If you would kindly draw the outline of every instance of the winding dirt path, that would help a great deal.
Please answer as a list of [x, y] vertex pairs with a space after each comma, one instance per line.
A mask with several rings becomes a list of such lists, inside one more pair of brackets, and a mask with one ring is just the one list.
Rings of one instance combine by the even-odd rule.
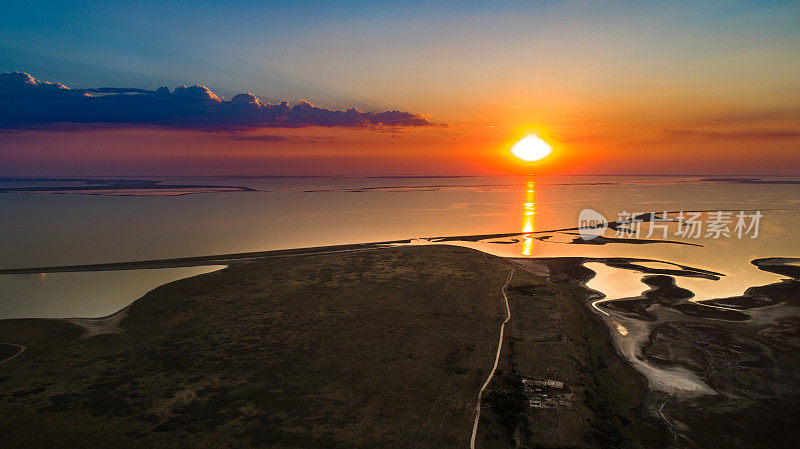
[[492, 370], [478, 393], [477, 398], [475, 418], [470, 443], [470, 448], [475, 449], [475, 442], [481, 410], [482, 394], [491, 381], [497, 368], [502, 347], [502, 342], [504, 335], [504, 330], [506, 323], [510, 320], [511, 314], [506, 289], [510, 283], [515, 270], [513, 267], [511, 270], [506, 281], [501, 290], [504, 300], [507, 314], [505, 319], [501, 325], [498, 346]]

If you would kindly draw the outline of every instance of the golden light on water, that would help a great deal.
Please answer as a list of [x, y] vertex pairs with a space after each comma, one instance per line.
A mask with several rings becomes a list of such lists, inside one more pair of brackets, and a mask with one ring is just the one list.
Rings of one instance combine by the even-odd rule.
[[527, 162], [533, 162], [543, 159], [552, 153], [552, 149], [550, 145], [536, 135], [529, 135], [524, 137], [512, 146], [511, 153], [516, 157]]
[[[523, 205], [523, 218], [522, 233], [532, 233], [535, 227], [535, 182], [533, 179], [529, 179], [526, 186], [526, 190], [525, 201]], [[529, 234], [523, 235], [522, 255], [529, 256], [532, 254], [533, 246], [533, 237]]]

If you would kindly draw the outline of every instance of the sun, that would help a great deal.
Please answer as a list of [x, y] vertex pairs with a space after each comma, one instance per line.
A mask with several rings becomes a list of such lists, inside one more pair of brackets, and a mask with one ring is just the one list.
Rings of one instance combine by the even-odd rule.
[[550, 145], [536, 135], [529, 135], [524, 137], [511, 147], [511, 153], [519, 159], [529, 162], [537, 161], [543, 159], [551, 154], [552, 150]]

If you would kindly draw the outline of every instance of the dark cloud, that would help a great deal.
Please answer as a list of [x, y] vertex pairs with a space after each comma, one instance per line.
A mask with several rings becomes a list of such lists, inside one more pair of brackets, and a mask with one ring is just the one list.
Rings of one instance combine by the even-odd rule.
[[662, 131], [666, 139], [685, 139], [703, 141], [735, 141], [739, 140], [746, 141], [750, 140], [771, 141], [778, 141], [795, 140], [800, 139], [800, 129], [758, 129], [725, 131], [719, 130], [693, 129], [666, 129]]
[[222, 135], [220, 137], [231, 140], [254, 142], [279, 142], [288, 141], [292, 142], [313, 143], [329, 142], [335, 139], [333, 136], [325, 137], [307, 137], [293, 136], [271, 135], [250, 135], [238, 133], [230, 133], [232, 134]]
[[232, 134], [226, 137], [231, 140], [247, 141], [262, 142], [272, 142], [285, 141], [290, 140], [288, 136], [272, 135], [258, 135], [252, 136], [236, 134]]
[[354, 108], [343, 110], [332, 110], [315, 106], [303, 99], [293, 106], [286, 102], [275, 104], [265, 103], [250, 93], [239, 94], [229, 100], [221, 98], [204, 86], [179, 86], [172, 91], [163, 86], [155, 90], [105, 87], [88, 89], [71, 89], [59, 83], [43, 82], [26, 73], [9, 72], [0, 74], [0, 129], [39, 129], [50, 124], [67, 123], [88, 125], [94, 124], [145, 125], [211, 130], [230, 130], [266, 127], [299, 127], [312, 126], [366, 128], [396, 128], [435, 125], [423, 116], [402, 111], [362, 112]]
[[728, 114], [697, 120], [692, 124], [695, 126], [737, 126], [746, 125], [755, 126], [767, 125], [772, 126], [794, 124], [800, 124], [800, 107], [788, 108], [764, 109], [758, 110], [733, 112]]
[[124, 88], [104, 87], [99, 88], [73, 89], [73, 90], [91, 93], [111, 94], [114, 93], [151, 93], [154, 91], [144, 89], [132, 88]]

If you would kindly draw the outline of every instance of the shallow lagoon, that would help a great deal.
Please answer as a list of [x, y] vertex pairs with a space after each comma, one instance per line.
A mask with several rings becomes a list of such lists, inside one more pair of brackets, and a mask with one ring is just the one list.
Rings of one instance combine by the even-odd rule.
[[[581, 209], [592, 208], [614, 221], [618, 213], [675, 210], [763, 210], [758, 237], [687, 240], [704, 246], [665, 244], [565, 244], [563, 239], [495, 239], [474, 243], [459, 243], [503, 256], [557, 257], [562, 256], [605, 257], [631, 257], [679, 263], [726, 274], [719, 280], [680, 278], [679, 286], [692, 290], [698, 299], [739, 295], [749, 286], [772, 283], [782, 277], [756, 269], [749, 261], [759, 257], [797, 257], [800, 247], [795, 237], [800, 229], [800, 184], [700, 181], [698, 177], [600, 177], [543, 176], [537, 177], [389, 178], [157, 178], [173, 184], [234, 185], [257, 190], [249, 191], [157, 196], [112, 192], [108, 195], [65, 193], [0, 193], [0, 208], [5, 218], [0, 225], [0, 268], [12, 268], [130, 261], [439, 236], [541, 231], [574, 227]], [[130, 271], [50, 274], [42, 278], [30, 275], [0, 275], [0, 318], [32, 317], [101, 316], [116, 311], [156, 285], [209, 270], [196, 267]], [[646, 288], [645, 284], [629, 285], [625, 283], [609, 283], [599, 288], [610, 297]]]

